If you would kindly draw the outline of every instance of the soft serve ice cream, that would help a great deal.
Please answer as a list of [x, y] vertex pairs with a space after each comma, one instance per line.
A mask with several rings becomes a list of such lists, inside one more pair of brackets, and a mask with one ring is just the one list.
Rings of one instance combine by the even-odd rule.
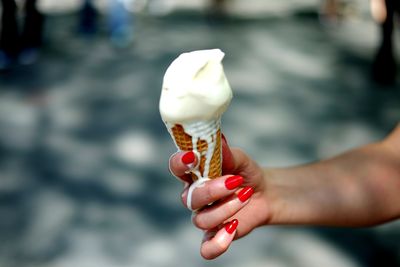
[[160, 102], [160, 112], [164, 122], [173, 123], [187, 123], [199, 121], [204, 121], [219, 118], [226, 109], [229, 104], [232, 97], [232, 92], [225, 76], [222, 64], [224, 53], [218, 49], [200, 50], [182, 54], [172, 62], [165, 74], [163, 84]]
[[195, 152], [199, 160], [198, 165], [191, 170], [193, 180], [196, 180], [189, 189], [187, 206], [191, 208], [191, 194], [194, 188], [199, 186], [210, 178], [215, 178], [221, 175], [222, 156], [221, 155], [221, 143], [220, 120], [223, 112], [227, 109], [232, 97], [232, 92], [223, 70], [222, 61], [224, 54], [220, 49], [212, 49], [210, 50], [200, 50], [182, 54], [171, 63], [166, 72], [164, 77], [161, 96], [159, 105], [161, 116], [173, 138], [177, 147], [181, 150], [191, 150]]

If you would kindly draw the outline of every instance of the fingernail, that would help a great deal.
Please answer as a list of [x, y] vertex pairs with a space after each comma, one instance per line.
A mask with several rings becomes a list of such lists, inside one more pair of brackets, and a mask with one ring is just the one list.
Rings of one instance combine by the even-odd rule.
[[253, 188], [249, 186], [248, 186], [244, 188], [238, 193], [238, 197], [241, 202], [244, 202], [249, 199], [254, 192]]
[[236, 229], [237, 229], [238, 225], [238, 223], [239, 223], [237, 219], [235, 219], [233, 220], [225, 226], [225, 230], [228, 232], [226, 233], [233, 234]]
[[235, 175], [230, 177], [225, 180], [225, 186], [228, 190], [232, 190], [238, 187], [242, 184], [244, 180], [243, 177], [239, 176], [240, 175]]
[[182, 157], [182, 162], [186, 165], [188, 165], [194, 163], [195, 159], [195, 155], [193, 151], [188, 151], [190, 152], [186, 152]]

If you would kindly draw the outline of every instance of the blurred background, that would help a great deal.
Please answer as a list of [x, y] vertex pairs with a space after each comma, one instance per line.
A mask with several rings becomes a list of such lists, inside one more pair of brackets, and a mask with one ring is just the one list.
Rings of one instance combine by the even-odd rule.
[[0, 266], [82, 267], [225, 266], [319, 267], [400, 266], [400, 222], [394, 222], [376, 228], [348, 229], [309, 227], [265, 227], [234, 243], [228, 253], [213, 261], [205, 261], [198, 255], [202, 233], [190, 223], [190, 213], [183, 208], [179, 198], [182, 187], [167, 171], [168, 158], [176, 149], [159, 116], [158, 105], [163, 75], [170, 62], [182, 52], [199, 49], [220, 48], [225, 52], [224, 67], [234, 93], [233, 102], [223, 118], [223, 130], [231, 145], [242, 147], [262, 165], [274, 167], [301, 164], [332, 156], [351, 148], [383, 138], [399, 121], [400, 111], [399, 71], [394, 67], [400, 44], [398, 22], [379, 0], [317, 0], [244, 0], [106, 0], [100, 1], [78, 0], [1, 0], [0, 70]]

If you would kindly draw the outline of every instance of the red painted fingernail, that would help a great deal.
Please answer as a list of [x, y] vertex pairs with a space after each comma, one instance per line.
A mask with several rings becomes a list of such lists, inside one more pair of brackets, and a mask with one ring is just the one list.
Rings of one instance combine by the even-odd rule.
[[186, 152], [182, 157], [182, 162], [186, 165], [188, 165], [194, 163], [195, 159], [195, 155], [194, 152], [190, 151], [188, 152]]
[[236, 229], [237, 229], [238, 225], [238, 223], [239, 223], [237, 219], [235, 219], [233, 220], [225, 226], [225, 230], [228, 232], [226, 233], [233, 234]]
[[244, 188], [238, 193], [238, 197], [241, 202], [244, 202], [249, 199], [254, 192], [253, 188], [249, 186], [248, 186]]
[[242, 184], [244, 180], [243, 177], [239, 176], [240, 175], [235, 175], [230, 177], [225, 180], [225, 186], [228, 190], [232, 190], [238, 187]]

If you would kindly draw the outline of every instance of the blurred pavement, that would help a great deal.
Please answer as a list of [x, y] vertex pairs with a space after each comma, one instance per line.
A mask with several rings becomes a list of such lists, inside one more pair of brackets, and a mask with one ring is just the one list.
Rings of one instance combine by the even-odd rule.
[[230, 19], [218, 23], [200, 15], [183, 13], [157, 18], [139, 15], [136, 19], [133, 45], [125, 49], [111, 47], [104, 29], [90, 39], [76, 35], [77, 15], [69, 14], [48, 17], [46, 25], [46, 43], [38, 63], [30, 66], [17, 66], [11, 71], [0, 74], [0, 266], [83, 267], [112, 267], [238, 266], [255, 267], [261, 266], [328, 267], [400, 266], [400, 224], [396, 222], [371, 229], [343, 229], [300, 227], [265, 227], [234, 243], [228, 253], [214, 261], [203, 261], [198, 252], [202, 233], [191, 226], [190, 215], [182, 206], [179, 199], [181, 185], [167, 172], [167, 160], [175, 148], [158, 114], [158, 102], [164, 71], [172, 60], [183, 51], [219, 47], [226, 53], [224, 69], [234, 91], [233, 102], [223, 118], [223, 129], [231, 145], [242, 147], [263, 165], [278, 167], [304, 163], [331, 156], [350, 148], [383, 138], [400, 119], [400, 96], [399, 83], [389, 88], [382, 88], [369, 81], [369, 70], [377, 42], [377, 27], [368, 19], [347, 19], [339, 27], [322, 28], [314, 11], [302, 11], [287, 17], [252, 20]]

